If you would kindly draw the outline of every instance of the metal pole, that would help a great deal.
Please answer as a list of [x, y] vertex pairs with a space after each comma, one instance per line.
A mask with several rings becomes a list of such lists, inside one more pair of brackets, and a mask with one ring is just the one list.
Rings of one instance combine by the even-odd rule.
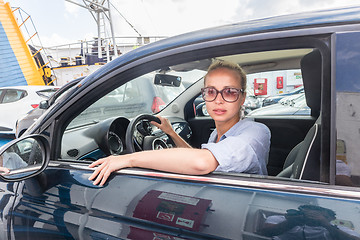
[[106, 27], [105, 20], [104, 16], [105, 14], [106, 13], [102, 12], [103, 16], [102, 21], [103, 19], [103, 27], [102, 25], [104, 32], [104, 42], [106, 57], [107, 61], [105, 62], [110, 62], [109, 46], [109, 43], [110, 41], [106, 33]]
[[107, 62], [110, 62], [109, 45], [109, 41], [110, 42], [108, 38], [106, 38], [105, 43], [107, 45], [105, 45], [107, 60]]
[[97, 12], [97, 17], [98, 33], [98, 58], [100, 59], [102, 58], [101, 43], [101, 28], [100, 23], [101, 25], [100, 20], [100, 12]]
[[68, 64], [71, 65], [71, 46], [69, 43], [68, 47], [69, 45], [68, 52], [69, 50], [68, 55], [69, 60]]
[[113, 44], [114, 54], [115, 58], [118, 57], [116, 42], [114, 34], [113, 24], [112, 21], [111, 8], [110, 4], [110, 0], [108, 0], [109, 17], [110, 19], [109, 18], [111, 32]]

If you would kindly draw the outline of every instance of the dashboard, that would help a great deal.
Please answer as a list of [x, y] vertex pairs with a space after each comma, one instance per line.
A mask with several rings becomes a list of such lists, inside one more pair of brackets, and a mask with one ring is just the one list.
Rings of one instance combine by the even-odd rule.
[[[66, 130], [62, 140], [61, 159], [94, 161], [100, 158], [111, 155], [119, 155], [129, 153], [126, 143], [127, 134], [131, 134], [131, 141], [134, 146], [135, 151], [150, 150], [159, 150], [161, 149], [175, 147], [172, 139], [159, 129], [153, 125], [148, 120], [144, 119], [135, 123], [135, 127], [133, 132], [129, 133], [128, 128], [130, 123], [129, 119], [122, 117], [117, 117], [88, 125]], [[188, 123], [184, 119], [168, 117], [175, 132], [179, 134], [185, 141], [189, 142], [192, 135], [192, 131]]]

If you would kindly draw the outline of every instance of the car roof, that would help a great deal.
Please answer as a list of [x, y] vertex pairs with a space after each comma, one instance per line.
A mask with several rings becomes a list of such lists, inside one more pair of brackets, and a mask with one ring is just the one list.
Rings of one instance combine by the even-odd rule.
[[27, 85], [23, 86], [12, 86], [4, 87], [0, 87], [0, 90], [5, 89], [11, 89], [26, 90], [30, 90], [35, 91], [49, 89], [57, 89], [60, 87], [54, 86], [47, 86], [43, 85], [45, 86], [39, 85]]

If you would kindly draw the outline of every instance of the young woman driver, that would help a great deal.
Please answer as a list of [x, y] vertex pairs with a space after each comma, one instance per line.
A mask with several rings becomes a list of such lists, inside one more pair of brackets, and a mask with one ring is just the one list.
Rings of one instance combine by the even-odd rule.
[[241, 121], [241, 109], [246, 97], [246, 75], [242, 69], [236, 64], [223, 61], [216, 61], [209, 68], [204, 80], [204, 87], [202, 90], [202, 95], [206, 103], [207, 111], [214, 120], [216, 128], [209, 137], [208, 143], [202, 144], [201, 149], [195, 149], [188, 145], [172, 128], [170, 122], [166, 119], [159, 116], [162, 124], [152, 123], [170, 136], [176, 144], [177, 148], [145, 151], [124, 155], [106, 157], [98, 160], [89, 165], [90, 169], [97, 166], [88, 180], [94, 180], [94, 184], [104, 184], [112, 172], [125, 168], [132, 167], [137, 167], [153, 169], [181, 174], [198, 175], [207, 174], [213, 171], [234, 172], [267, 175], [266, 166], [270, 144], [270, 131], [265, 125], [246, 119]]

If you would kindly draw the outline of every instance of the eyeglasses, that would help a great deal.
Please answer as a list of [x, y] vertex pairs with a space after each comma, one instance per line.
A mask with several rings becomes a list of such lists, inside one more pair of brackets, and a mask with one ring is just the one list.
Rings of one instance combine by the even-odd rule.
[[219, 91], [213, 87], [205, 87], [207, 88], [202, 88], [201, 91], [203, 99], [207, 102], [211, 102], [215, 100], [219, 92], [225, 101], [230, 103], [235, 102], [239, 99], [240, 92], [243, 93], [244, 91], [243, 89], [231, 88], [228, 87], [223, 89], [220, 91]]

